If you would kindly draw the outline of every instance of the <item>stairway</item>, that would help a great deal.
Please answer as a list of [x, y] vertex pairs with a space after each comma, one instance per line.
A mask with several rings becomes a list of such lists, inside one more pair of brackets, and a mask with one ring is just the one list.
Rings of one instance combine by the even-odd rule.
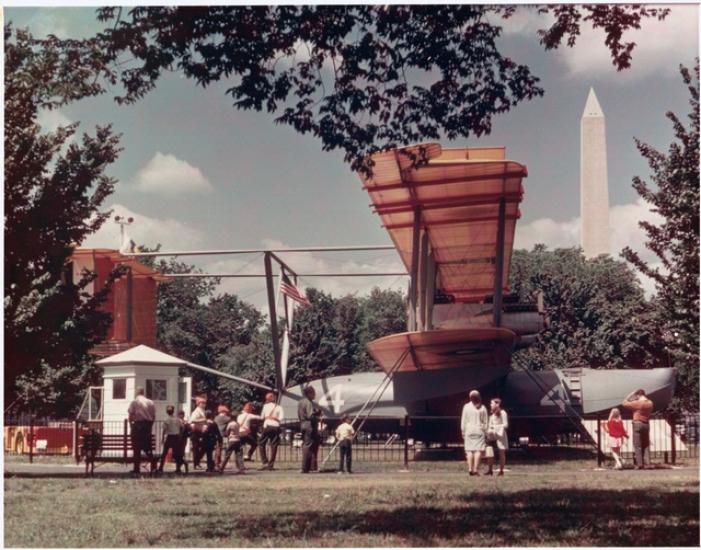
[[579, 408], [582, 404], [582, 386], [581, 384], [582, 370], [579, 366], [575, 368], [562, 369], [562, 371], [569, 394], [570, 402], [570, 406]]

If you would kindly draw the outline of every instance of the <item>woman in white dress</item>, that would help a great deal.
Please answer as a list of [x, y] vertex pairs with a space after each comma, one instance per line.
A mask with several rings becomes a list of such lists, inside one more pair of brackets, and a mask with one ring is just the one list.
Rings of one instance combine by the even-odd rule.
[[[488, 444], [495, 447], [499, 455], [499, 463], [500, 467], [498, 476], [503, 476], [505, 461], [505, 452], [508, 447], [508, 438], [506, 430], [508, 429], [508, 415], [501, 407], [501, 399], [493, 398], [490, 404], [491, 413], [489, 416], [487, 435]], [[487, 475], [493, 475], [493, 468], [494, 456], [488, 455], [488, 468]]]
[[481, 398], [478, 391], [474, 390], [469, 393], [470, 400], [463, 408], [461, 420], [461, 429], [464, 440], [464, 446], [470, 475], [473, 476], [479, 475], [478, 471], [481, 455], [484, 451], [486, 446], [486, 439], [485, 439], [488, 423], [488, 414], [486, 408], [481, 402]]

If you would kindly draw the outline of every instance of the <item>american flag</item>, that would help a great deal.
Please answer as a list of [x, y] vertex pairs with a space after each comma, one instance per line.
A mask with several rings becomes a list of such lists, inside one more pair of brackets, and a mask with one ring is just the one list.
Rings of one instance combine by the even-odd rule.
[[282, 293], [299, 303], [303, 305], [311, 305], [305, 294], [296, 287], [290, 280], [284, 272], [282, 275], [282, 280], [280, 284], [280, 289]]

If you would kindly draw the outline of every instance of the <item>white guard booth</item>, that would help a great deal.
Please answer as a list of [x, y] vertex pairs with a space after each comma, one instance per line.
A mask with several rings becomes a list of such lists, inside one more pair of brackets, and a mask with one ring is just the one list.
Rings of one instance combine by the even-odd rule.
[[156, 421], [154, 425], [154, 434], [156, 438], [156, 450], [160, 452], [161, 446], [162, 423], [166, 418], [166, 407], [172, 404], [177, 412], [183, 410], [189, 419], [191, 410], [192, 377], [179, 377], [179, 369], [188, 365], [186, 361], [159, 351], [144, 345], [140, 345], [128, 350], [100, 360], [95, 363], [103, 368], [103, 433], [123, 433], [125, 421], [128, 417], [127, 412], [130, 403], [135, 397], [137, 387], [143, 387], [146, 396], [154, 402], [156, 413]]

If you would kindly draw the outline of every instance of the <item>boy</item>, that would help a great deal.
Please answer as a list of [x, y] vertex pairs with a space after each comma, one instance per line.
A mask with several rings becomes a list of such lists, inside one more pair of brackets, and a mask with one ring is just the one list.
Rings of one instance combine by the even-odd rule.
[[235, 453], [235, 460], [238, 471], [237, 473], [241, 474], [244, 472], [244, 468], [242, 446], [240, 432], [240, 427], [236, 420], [232, 419], [226, 427], [224, 436], [227, 438], [227, 448], [224, 459], [220, 468], [222, 474], [230, 458], [232, 453]]
[[204, 450], [206, 454], [207, 466], [207, 473], [213, 473], [215, 466], [213, 454], [217, 444], [222, 442], [222, 436], [216, 423], [213, 421], [214, 415], [211, 410], [207, 410], [205, 414], [206, 420], [205, 428], [203, 434], [203, 440]]
[[352, 473], [351, 467], [352, 461], [352, 442], [355, 432], [351, 423], [351, 419], [347, 414], [341, 418], [342, 422], [336, 429], [336, 437], [339, 442], [340, 457], [339, 474], [344, 473], [344, 462], [345, 464], [345, 468], [348, 474]]

